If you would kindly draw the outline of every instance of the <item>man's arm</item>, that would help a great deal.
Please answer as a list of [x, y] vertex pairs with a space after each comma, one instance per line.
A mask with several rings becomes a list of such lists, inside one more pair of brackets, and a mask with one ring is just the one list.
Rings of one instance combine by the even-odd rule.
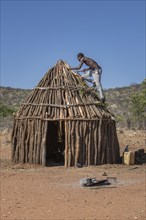
[[81, 69], [82, 65], [83, 65], [83, 61], [76, 67], [70, 69], [73, 70], [77, 70]]
[[82, 71], [85, 72], [92, 69], [91, 68], [91, 67], [87, 68]]

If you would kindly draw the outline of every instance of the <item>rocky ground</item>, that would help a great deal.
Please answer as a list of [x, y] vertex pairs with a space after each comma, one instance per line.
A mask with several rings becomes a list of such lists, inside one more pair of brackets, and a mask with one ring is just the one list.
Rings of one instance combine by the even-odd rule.
[[[105, 165], [94, 167], [95, 166], [80, 168], [64, 168], [63, 166], [47, 167], [28, 165], [21, 165], [11, 164], [11, 151], [10, 144], [11, 130], [6, 129], [1, 132], [1, 185], [1, 219], [4, 220], [24, 220], [22, 219], [31, 220], [37, 219], [40, 220], [56, 220], [54, 219], [63, 220], [100, 219], [119, 220], [146, 219], [146, 164], [138, 165], [137, 164], [128, 166], [123, 164], [117, 165]], [[118, 130], [118, 136], [120, 145], [121, 155], [126, 145], [128, 145], [130, 150], [135, 150], [144, 148], [146, 153], [146, 135], [144, 131], [128, 131]], [[79, 180], [84, 177], [96, 177], [96, 179], [103, 179], [110, 178], [111, 185], [105, 187], [87, 188], [80, 187]], [[106, 176], [102, 175], [106, 172]]]

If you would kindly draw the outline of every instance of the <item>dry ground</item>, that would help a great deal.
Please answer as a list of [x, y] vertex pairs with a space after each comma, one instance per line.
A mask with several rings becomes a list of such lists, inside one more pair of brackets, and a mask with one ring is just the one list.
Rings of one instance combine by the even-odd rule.
[[[27, 165], [15, 165], [10, 162], [11, 153], [10, 146], [10, 132], [5, 131], [1, 133], [1, 203], [0, 216], [2, 220], [24, 220], [22, 219], [31, 220], [46, 220], [68, 220], [72, 219], [76, 220], [87, 219], [85, 220], [95, 219], [106, 220], [104, 219], [118, 220], [146, 219], [146, 164], [140, 165], [133, 165], [129, 166], [123, 165], [104, 165], [95, 167], [73, 168], [65, 168], [60, 166], [52, 167], [47, 167]], [[123, 132], [119, 131], [118, 134], [121, 152], [128, 143], [130, 150], [144, 148], [146, 152], [146, 134], [141, 131], [125, 131]], [[82, 188], [79, 184], [79, 180], [84, 177], [95, 177], [98, 179], [105, 179], [104, 172], [106, 172], [109, 177], [115, 177], [118, 179], [107, 188]]]

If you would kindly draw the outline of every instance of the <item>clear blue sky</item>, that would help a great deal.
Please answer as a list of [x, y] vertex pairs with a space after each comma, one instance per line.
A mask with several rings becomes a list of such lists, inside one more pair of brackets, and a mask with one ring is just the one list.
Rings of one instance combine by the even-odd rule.
[[141, 83], [145, 77], [145, 1], [143, 0], [118, 0], [86, 1], [82, 0], [66, 1], [59, 0], [47, 1], [39, 0], [41, 1], [25, 1], [1, 0], [1, 86], [8, 86], [18, 88], [32, 88], [37, 85], [47, 70], [54, 66], [59, 59], [64, 59], [71, 67], [79, 65], [75, 55], [81, 52], [97, 61], [103, 67], [102, 82], [103, 87], [107, 89], [111, 88], [127, 86], [133, 83]]

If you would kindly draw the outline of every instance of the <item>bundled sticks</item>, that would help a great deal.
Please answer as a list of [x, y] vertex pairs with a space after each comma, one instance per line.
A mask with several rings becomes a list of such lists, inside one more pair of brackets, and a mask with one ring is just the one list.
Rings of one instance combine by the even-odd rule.
[[77, 164], [79, 164], [83, 166], [96, 165], [110, 163], [110, 164], [119, 162], [119, 158], [118, 143], [117, 138], [115, 133], [116, 131], [114, 128], [114, 122], [112, 125], [112, 129], [113, 129], [111, 134], [108, 133], [107, 130], [110, 129], [107, 121], [66, 121], [66, 130], [70, 130], [72, 132], [67, 132], [66, 135], [65, 143], [66, 147], [65, 156], [65, 166], [69, 167], [72, 166], [77, 166]]

